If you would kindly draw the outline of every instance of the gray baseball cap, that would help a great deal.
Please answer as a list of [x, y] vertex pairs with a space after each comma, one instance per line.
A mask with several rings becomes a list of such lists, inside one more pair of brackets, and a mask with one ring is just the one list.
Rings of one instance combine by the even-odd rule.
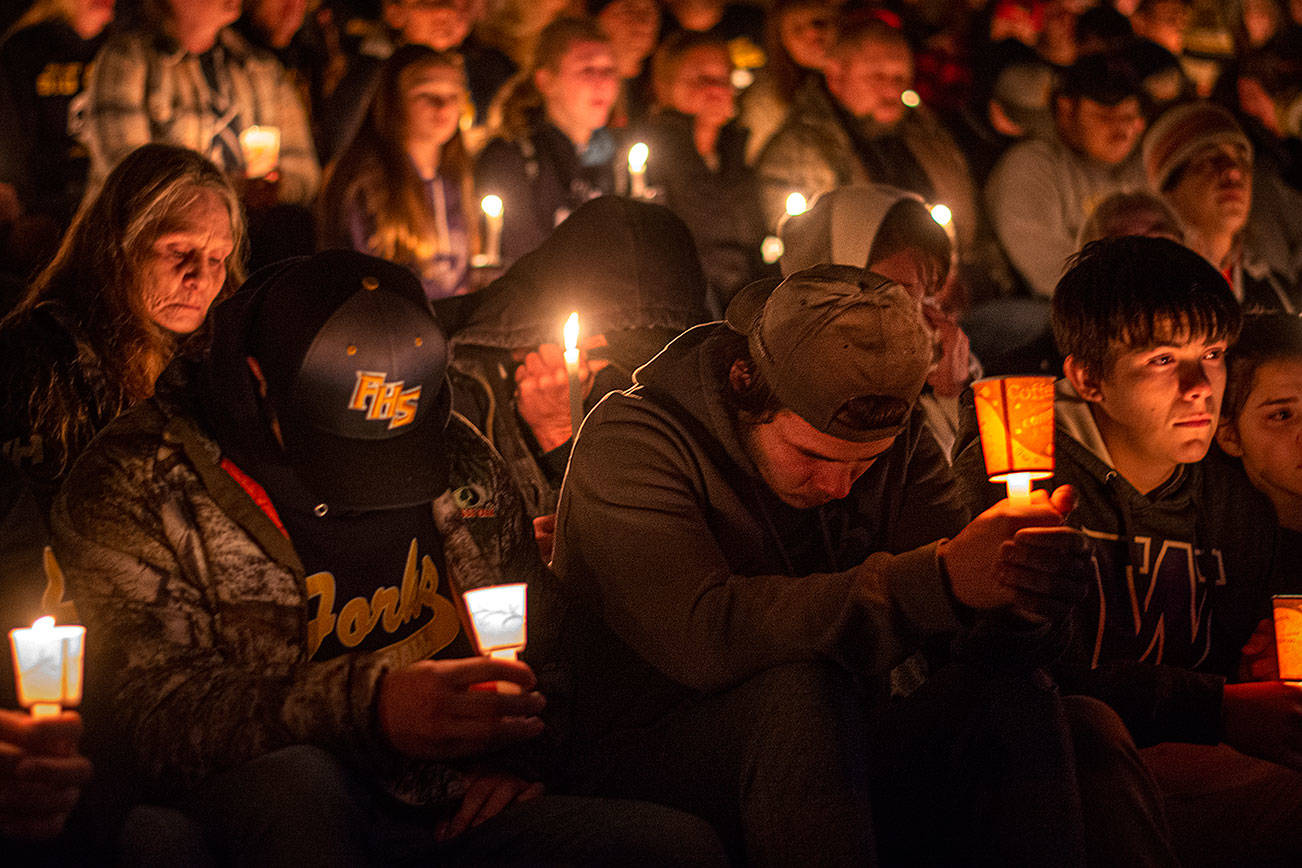
[[899, 426], [864, 430], [848, 425], [840, 415], [847, 403], [859, 397], [895, 397], [912, 404], [919, 395], [932, 366], [933, 348], [918, 302], [898, 284], [878, 274], [850, 266], [825, 264], [797, 271], [778, 283], [772, 279], [749, 284], [729, 303], [725, 321], [734, 330], [747, 336], [751, 354], [759, 371], [782, 403], [819, 431], [841, 439], [858, 442], [878, 440], [899, 434]]

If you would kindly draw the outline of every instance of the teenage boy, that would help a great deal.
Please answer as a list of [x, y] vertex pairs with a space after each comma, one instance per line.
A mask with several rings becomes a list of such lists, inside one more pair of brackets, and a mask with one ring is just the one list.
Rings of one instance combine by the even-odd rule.
[[[1104, 699], [1122, 716], [1162, 790], [1178, 852], [1188, 860], [1255, 864], [1302, 855], [1302, 741], [1302, 688], [1276, 681], [1231, 685], [1242, 648], [1269, 609], [1268, 589], [1275, 545], [1274, 519], [1268, 504], [1236, 467], [1204, 458], [1213, 439], [1226, 379], [1225, 353], [1240, 328], [1240, 312], [1226, 282], [1205, 259], [1168, 239], [1131, 236], [1095, 241], [1078, 254], [1053, 295], [1053, 327], [1066, 374], [1057, 386], [1054, 485], [1070, 483], [1080, 496], [1068, 523], [1081, 529], [1090, 543], [1096, 582], [1072, 617], [1071, 646], [1057, 669], [1061, 686]], [[955, 463], [974, 506], [991, 499], [977, 441]]]
[[[1127, 774], [1128, 759], [1111, 752], [1107, 726], [1116, 719], [1099, 703], [1067, 708], [1033, 667], [1054, 652], [1050, 627], [1083, 590], [1065, 568], [1080, 559], [1084, 544], [1058, 525], [1071, 500], [1065, 488], [1022, 509], [1003, 502], [968, 523], [947, 465], [914, 406], [934, 358], [917, 299], [896, 283], [858, 268], [825, 264], [745, 288], [730, 304], [726, 321], [689, 329], [637, 372], [634, 389], [608, 395], [584, 420], [561, 492], [554, 564], [571, 603], [563, 648], [573, 656], [577, 744], [575, 769], [595, 791], [660, 800], [710, 818], [751, 865], [868, 864], [884, 861], [1054, 863], [1083, 860], [1078, 772]], [[1141, 839], [1123, 831], [1154, 818], [1141, 780], [1129, 776], [1107, 796], [1128, 806], [1108, 835], [1128, 842], [1122, 859], [1143, 861], [1164, 844], [1149, 825]], [[888, 672], [927, 644], [956, 638], [956, 665], [937, 670], [909, 696], [890, 700], [885, 690]], [[1090, 752], [1073, 767], [1064, 717], [1091, 734], [1070, 747]]]

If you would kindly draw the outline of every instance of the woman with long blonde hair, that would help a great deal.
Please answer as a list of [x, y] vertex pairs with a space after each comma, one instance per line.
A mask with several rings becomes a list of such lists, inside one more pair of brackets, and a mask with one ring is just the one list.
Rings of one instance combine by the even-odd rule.
[[469, 292], [469, 260], [477, 240], [470, 161], [459, 125], [468, 105], [464, 68], [458, 55], [409, 44], [397, 50], [383, 66], [379, 82], [361, 129], [330, 169], [321, 198], [321, 228], [325, 247], [348, 247], [409, 267], [420, 279], [430, 300]]
[[110, 174], [96, 196], [82, 205], [52, 262], [37, 278], [20, 304], [0, 323], [0, 447], [19, 475], [34, 483], [39, 498], [48, 497], [93, 435], [125, 409], [152, 395], [156, 380], [187, 336], [203, 329], [211, 303], [243, 281], [244, 220], [236, 193], [222, 172], [202, 156], [185, 148], [153, 144], [132, 151]]

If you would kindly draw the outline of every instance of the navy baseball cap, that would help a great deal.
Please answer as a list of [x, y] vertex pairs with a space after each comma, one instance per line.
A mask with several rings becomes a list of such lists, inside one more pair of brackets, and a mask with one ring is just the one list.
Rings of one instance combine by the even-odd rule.
[[450, 414], [451, 392], [446, 376], [450, 349], [417, 279], [404, 267], [352, 251], [334, 250], [284, 263], [263, 277], [249, 330], [249, 352], [257, 361], [267, 385], [267, 398], [275, 410], [288, 462], [311, 494], [328, 508], [358, 511], [409, 506], [432, 500], [446, 489], [449, 461], [444, 434]]

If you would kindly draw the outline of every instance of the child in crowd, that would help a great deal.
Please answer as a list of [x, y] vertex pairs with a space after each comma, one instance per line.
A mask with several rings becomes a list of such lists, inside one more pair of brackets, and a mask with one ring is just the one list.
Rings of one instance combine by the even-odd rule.
[[477, 229], [469, 156], [458, 125], [467, 99], [463, 62], [457, 55], [435, 51], [420, 44], [400, 48], [385, 64], [364, 125], [333, 166], [321, 199], [321, 228], [325, 246], [345, 246], [407, 266], [418, 276], [430, 301], [469, 291], [469, 260]]
[[1230, 358], [1225, 398], [1216, 440], [1225, 452], [1240, 459], [1251, 482], [1271, 500], [1279, 522], [1284, 566], [1279, 572], [1291, 585], [1280, 589], [1295, 592], [1302, 590], [1302, 318], [1285, 314], [1265, 314], [1247, 317], [1243, 332]]
[[596, 24], [588, 20], [564, 18], [549, 24], [539, 38], [534, 64], [503, 88], [491, 122], [497, 133], [479, 156], [475, 174], [480, 193], [500, 195], [504, 204], [501, 254], [506, 265], [540, 245], [565, 218], [587, 200], [615, 191], [616, 140], [607, 127], [621, 84], [610, 40]]
[[[1107, 701], [1124, 719], [1163, 795], [1177, 853], [1189, 864], [1261, 863], [1299, 852], [1302, 809], [1302, 732], [1293, 721], [1302, 705], [1302, 688], [1277, 681], [1233, 684], [1241, 650], [1261, 619], [1268, 616], [1276, 544], [1271, 506], [1238, 468], [1209, 453], [1226, 381], [1225, 354], [1241, 325], [1238, 306], [1224, 279], [1205, 259], [1169, 239], [1131, 236], [1101, 240], [1084, 248], [1054, 291], [1053, 326], [1067, 376], [1057, 384], [1054, 485], [1070, 483], [1079, 496], [1068, 523], [1081, 529], [1091, 543], [1096, 582], [1073, 616], [1070, 647], [1056, 672], [1064, 691], [1086, 693]], [[955, 463], [975, 507], [993, 501], [975, 443]]]

